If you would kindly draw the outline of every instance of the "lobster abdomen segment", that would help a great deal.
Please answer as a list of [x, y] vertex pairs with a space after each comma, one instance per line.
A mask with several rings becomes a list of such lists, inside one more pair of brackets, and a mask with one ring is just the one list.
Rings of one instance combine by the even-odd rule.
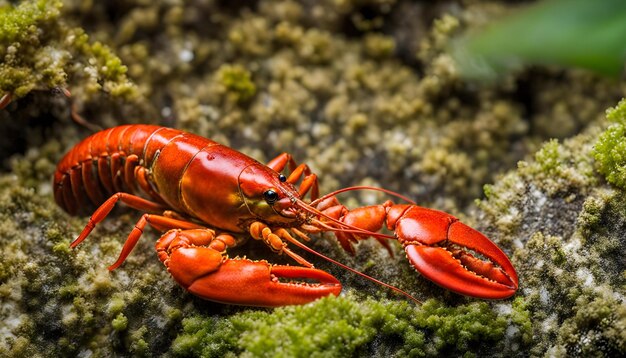
[[151, 125], [127, 125], [113, 128], [99, 132], [85, 139], [68, 152], [58, 165], [54, 176], [53, 187], [55, 202], [70, 214], [88, 213], [94, 206], [98, 206], [116, 192], [137, 193], [138, 184], [153, 201], [164, 202], [164, 196], [154, 190], [152, 181], [149, 177], [149, 169], [162, 149], [177, 137], [183, 135], [182, 131]]

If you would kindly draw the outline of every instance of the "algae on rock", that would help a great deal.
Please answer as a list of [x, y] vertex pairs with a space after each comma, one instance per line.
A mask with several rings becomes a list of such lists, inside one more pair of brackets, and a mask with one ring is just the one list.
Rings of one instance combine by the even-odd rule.
[[71, 84], [73, 88], [80, 80], [87, 94], [93, 94], [98, 91], [103, 90], [112, 95], [124, 98], [131, 98], [138, 95], [136, 87], [126, 77], [127, 70], [118, 57], [113, 54], [109, 47], [99, 42], [90, 43], [88, 36], [82, 29], [69, 27], [61, 16], [62, 1], [57, 0], [23, 1], [17, 5], [7, 4], [0, 4], [0, 56], [0, 95], [9, 94], [17, 98], [23, 97], [33, 90], [44, 90], [67, 86]]

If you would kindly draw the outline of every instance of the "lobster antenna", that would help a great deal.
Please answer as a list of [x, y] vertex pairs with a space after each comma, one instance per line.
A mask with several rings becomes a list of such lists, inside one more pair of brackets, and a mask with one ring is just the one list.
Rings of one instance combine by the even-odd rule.
[[[422, 304], [423, 303], [408, 293], [396, 287], [381, 281], [365, 274], [337, 261], [330, 258], [312, 249], [291, 237], [290, 242], [302, 249], [308, 252], [318, 256], [346, 270], [354, 273], [380, 285], [388, 288], [405, 296], [418, 304]], [[352, 232], [358, 234], [363, 234], [376, 237], [387, 238], [393, 238], [392, 236], [373, 232], [347, 224], [328, 216], [300, 200], [295, 200], [299, 207], [312, 214], [322, 216], [330, 220], [341, 227], [335, 228], [325, 225], [323, 226], [332, 231]], [[309, 239], [307, 235], [295, 228], [291, 228], [292, 231], [305, 240]], [[353, 230], [346, 230], [347, 227]], [[323, 224], [322, 222], [318, 222], [318, 224]]]
[[324, 195], [322, 197], [318, 198], [309, 204], [313, 206], [325, 199], [338, 194], [349, 191], [365, 190], [369, 190], [383, 192], [387, 194], [401, 199], [411, 204], [416, 205], [416, 202], [405, 196], [396, 192], [386, 189], [377, 187], [369, 186], [351, 186], [353, 187], [348, 187], [337, 190]]
[[298, 199], [296, 199], [296, 202], [300, 208], [314, 215], [323, 217], [335, 224], [339, 227], [333, 227], [318, 221], [317, 224], [321, 226], [330, 231], [339, 231], [353, 233], [358, 234], [387, 239], [393, 239], [394, 237], [390, 235], [374, 232], [369, 231], [362, 228], [345, 223], [333, 218], [321, 212], [321, 211]]
[[[289, 238], [287, 237], [288, 241], [293, 244], [304, 250], [332, 263], [346, 270], [361, 276], [369, 280], [403, 295], [421, 306], [422, 302], [413, 296], [397, 287], [391, 285], [370, 276], [348, 266], [326, 256], [314, 250], [303, 244], [294, 238], [293, 237]], [[295, 228], [291, 228], [292, 231], [302, 238], [306, 237], [308, 239], [307, 235]]]
[[92, 123], [85, 119], [78, 113], [77, 106], [72, 97], [71, 92], [67, 88], [61, 87], [56, 87], [55, 89], [61, 92], [65, 96], [67, 100], [70, 105], [70, 111], [71, 119], [76, 123], [82, 126], [95, 133], [102, 130], [104, 129], [98, 125]]

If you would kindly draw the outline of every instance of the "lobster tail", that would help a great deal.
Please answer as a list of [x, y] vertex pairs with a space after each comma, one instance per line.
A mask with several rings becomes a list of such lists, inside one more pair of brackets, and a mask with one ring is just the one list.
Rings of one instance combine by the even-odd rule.
[[[152, 189], [146, 176], [146, 171], [158, 150], [172, 138], [182, 132], [161, 127], [148, 125], [127, 125], [113, 128], [96, 133], [85, 139], [68, 152], [58, 164], [54, 177], [53, 183], [54, 197], [57, 204], [72, 215], [88, 212], [101, 204], [112, 195], [119, 192], [136, 193], [139, 184], [152, 200], [162, 202], [161, 198]], [[171, 131], [165, 141], [154, 141], [154, 134], [166, 130]], [[151, 154], [152, 158], [145, 155]]]

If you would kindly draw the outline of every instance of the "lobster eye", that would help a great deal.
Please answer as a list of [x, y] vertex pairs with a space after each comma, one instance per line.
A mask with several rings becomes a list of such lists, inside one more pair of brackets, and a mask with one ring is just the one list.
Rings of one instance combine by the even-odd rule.
[[282, 174], [279, 174], [278, 178], [280, 182], [286, 182], [287, 178]]
[[270, 189], [268, 190], [266, 190], [263, 194], [263, 196], [265, 200], [268, 204], [272, 204], [278, 200], [278, 195], [274, 190]]

